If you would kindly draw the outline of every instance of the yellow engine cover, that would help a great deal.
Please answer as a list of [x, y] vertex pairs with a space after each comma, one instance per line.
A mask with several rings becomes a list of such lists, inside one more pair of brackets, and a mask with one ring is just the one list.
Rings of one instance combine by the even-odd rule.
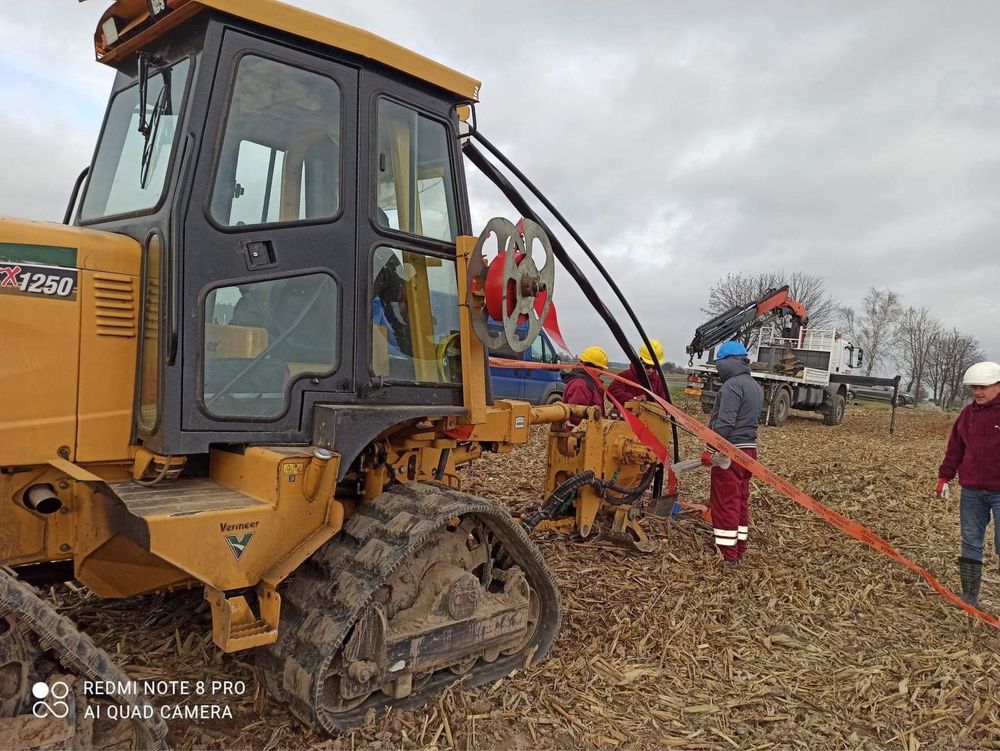
[[0, 447], [0, 467], [33, 464], [60, 456], [82, 462], [127, 458], [134, 388], [139, 287], [140, 247], [134, 240], [123, 236], [48, 223], [0, 218]]

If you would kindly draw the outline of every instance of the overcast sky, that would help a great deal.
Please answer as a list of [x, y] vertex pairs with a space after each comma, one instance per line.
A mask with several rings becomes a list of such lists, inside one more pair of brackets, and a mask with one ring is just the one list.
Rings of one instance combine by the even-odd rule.
[[[801, 271], [823, 276], [836, 299], [856, 307], [869, 285], [894, 288], [908, 305], [927, 305], [945, 322], [977, 337], [991, 358], [1000, 359], [997, 241], [1000, 231], [1000, 3], [628, 2], [508, 0], [504, 2], [297, 0], [293, 3], [369, 30], [483, 80], [479, 127], [540, 186], [594, 248], [626, 292], [651, 336], [664, 340], [669, 360], [682, 361], [711, 285], [728, 272]], [[60, 221], [74, 178], [90, 159], [113, 74], [93, 60], [92, 38], [97, 19], [109, 3], [98, 0], [33, 0], [27, 3], [0, 2], [0, 89], [5, 93], [0, 115], [0, 214]], [[554, 291], [564, 332], [573, 350], [599, 343], [617, 360], [623, 355], [564, 273]], [[517, 218], [492, 186], [470, 175], [475, 226], [495, 215]]]

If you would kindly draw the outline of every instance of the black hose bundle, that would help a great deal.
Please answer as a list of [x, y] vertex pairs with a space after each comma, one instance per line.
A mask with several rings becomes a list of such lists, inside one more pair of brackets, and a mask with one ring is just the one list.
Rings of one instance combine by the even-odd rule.
[[521, 526], [529, 535], [542, 520], [557, 518], [566, 512], [572, 505], [578, 490], [587, 485], [592, 485], [596, 482], [594, 470], [587, 470], [572, 476], [555, 488], [551, 494], [536, 512], [522, 521]]
[[[632, 488], [621, 487], [610, 481], [601, 482], [601, 486], [603, 490], [602, 497], [613, 505], [620, 505], [631, 504], [640, 499], [652, 483], [661, 465], [652, 464], [645, 472], [637, 485]], [[608, 490], [620, 494], [620, 497], [615, 498], [607, 495]]]
[[[544, 520], [560, 518], [571, 510], [577, 493], [581, 488], [589, 485], [596, 489], [601, 498], [614, 506], [631, 504], [639, 500], [653, 482], [661, 465], [654, 464], [649, 466], [636, 486], [630, 488], [620, 486], [613, 482], [597, 479], [593, 470], [588, 470], [575, 474], [555, 488], [538, 510], [522, 521], [521, 526], [529, 534]], [[608, 496], [608, 490], [619, 495], [616, 497]]]

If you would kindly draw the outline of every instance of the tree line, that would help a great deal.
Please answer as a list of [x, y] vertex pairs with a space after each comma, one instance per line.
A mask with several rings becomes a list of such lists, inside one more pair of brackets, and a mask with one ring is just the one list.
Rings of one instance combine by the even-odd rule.
[[[823, 278], [810, 274], [783, 271], [758, 274], [729, 274], [711, 287], [707, 304], [702, 310], [711, 317], [761, 298], [768, 290], [788, 285], [790, 296], [802, 304], [809, 314], [809, 328], [841, 328], [855, 346], [864, 350], [863, 374], [870, 376], [885, 367], [897, 367], [902, 377], [901, 386], [918, 400], [927, 397], [946, 409], [959, 407], [964, 399], [962, 377], [969, 366], [986, 358], [977, 339], [953, 327], [949, 328], [926, 307], [906, 305], [894, 290], [870, 287], [858, 309], [840, 304], [827, 292]], [[750, 348], [757, 342], [759, 328], [746, 333], [744, 343]]]
[[978, 339], [953, 327], [949, 328], [926, 307], [905, 306], [899, 295], [891, 290], [872, 287], [867, 292], [857, 313], [849, 307], [843, 307], [843, 319], [848, 334], [855, 343], [864, 348], [868, 361], [865, 367], [866, 376], [884, 364], [893, 363], [900, 369], [903, 387], [918, 400], [928, 396], [937, 404], [948, 409], [958, 407], [964, 399], [963, 375], [971, 365], [986, 358]]

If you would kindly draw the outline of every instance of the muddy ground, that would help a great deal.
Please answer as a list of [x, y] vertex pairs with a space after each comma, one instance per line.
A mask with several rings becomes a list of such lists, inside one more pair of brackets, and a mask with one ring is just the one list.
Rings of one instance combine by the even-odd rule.
[[[561, 634], [548, 661], [482, 689], [454, 686], [424, 710], [373, 717], [359, 730], [333, 739], [316, 737], [265, 695], [240, 655], [222, 656], [211, 643], [209, 612], [196, 591], [103, 604], [76, 590], [52, 590], [53, 595], [134, 678], [200, 679], [225, 677], [247, 681], [244, 696], [211, 699], [232, 707], [233, 720], [173, 723], [170, 741], [175, 748], [475, 749], [566, 748], [1000, 748], [1000, 633], [942, 601], [914, 574], [848, 538], [773, 491], [755, 483], [752, 498], [751, 548], [741, 569], [723, 570], [714, 551], [710, 529], [696, 512], [648, 525], [661, 548], [649, 557], [626, 556], [597, 544], [575, 544], [551, 536], [538, 541], [561, 586], [564, 616]], [[935, 499], [932, 490], [952, 418], [909, 409], [899, 412], [896, 436], [888, 436], [889, 411], [850, 408], [842, 426], [828, 428], [811, 416], [793, 416], [784, 427], [761, 430], [761, 460], [817, 499], [870, 527], [953, 589], [959, 588], [954, 562], [958, 549], [957, 493], [949, 503]], [[466, 472], [467, 490], [501, 501], [517, 512], [536, 506], [543, 480], [544, 431], [539, 430], [529, 446], [508, 455], [488, 457]], [[1000, 578], [991, 544], [982, 605], [989, 612], [1000, 613]], [[682, 485], [686, 501], [706, 501], [708, 476], [700, 472]], [[693, 456], [699, 444], [685, 437], [682, 454]]]

